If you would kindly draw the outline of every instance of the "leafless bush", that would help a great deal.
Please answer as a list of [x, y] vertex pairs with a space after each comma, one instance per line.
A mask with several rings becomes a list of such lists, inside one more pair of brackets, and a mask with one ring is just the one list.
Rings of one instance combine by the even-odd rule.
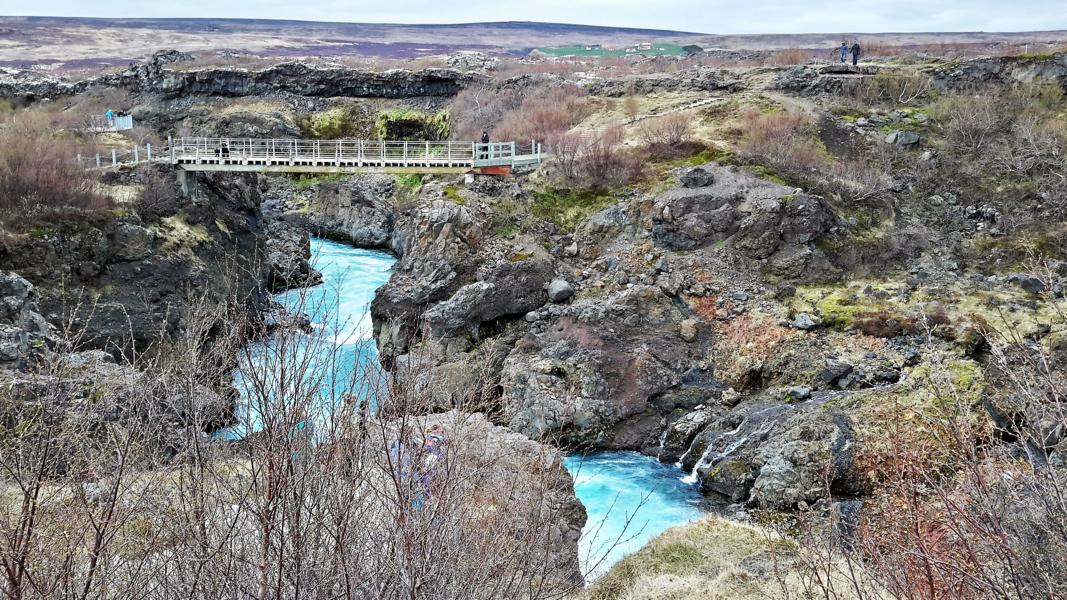
[[109, 202], [94, 192], [96, 184], [93, 177], [76, 164], [77, 146], [61, 139], [54, 130], [33, 118], [13, 119], [0, 130], [0, 205], [3, 215], [0, 225], [9, 227], [18, 222], [27, 222], [36, 218], [61, 219], [72, 213], [101, 211], [109, 207]]
[[692, 124], [695, 116], [687, 111], [682, 111], [648, 119], [641, 123], [639, 127], [639, 135], [643, 142], [650, 147], [669, 147], [682, 145], [691, 142], [693, 137], [693, 131]]
[[614, 127], [600, 132], [579, 134], [571, 133], [561, 135], [554, 139], [550, 145], [554, 156], [552, 165], [554, 174], [561, 182], [574, 187], [595, 188], [617, 186], [631, 182], [640, 174], [641, 166], [638, 158], [622, 147], [622, 128]]
[[810, 115], [797, 111], [781, 111], [770, 113], [748, 112], [744, 117], [742, 137], [738, 145], [738, 151], [741, 156], [749, 160], [772, 167], [782, 172], [797, 173], [808, 171], [826, 164], [825, 152], [817, 142], [814, 136], [814, 123]]
[[971, 95], [960, 94], [941, 97], [934, 106], [933, 113], [950, 140], [964, 149], [976, 153], [983, 150], [1004, 127], [1009, 116], [1001, 112], [1006, 108], [999, 100], [997, 96], [986, 94]]
[[588, 113], [587, 97], [583, 90], [573, 85], [564, 85], [530, 90], [519, 108], [505, 115], [491, 131], [493, 138], [499, 140], [531, 140], [538, 141], [549, 140], [567, 131], [579, 123]]
[[927, 98], [933, 87], [932, 79], [927, 75], [919, 73], [896, 73], [885, 71], [873, 77], [866, 77], [848, 81], [842, 86], [842, 94], [846, 97], [867, 105], [886, 103], [894, 105], [911, 105]]
[[523, 104], [524, 96], [519, 90], [498, 90], [489, 87], [473, 86], [459, 93], [453, 101], [450, 111], [450, 120], [452, 128], [452, 137], [457, 140], [479, 140], [483, 131], [490, 131], [509, 113], [516, 110]]
[[169, 176], [156, 170], [146, 170], [141, 177], [140, 182], [142, 189], [136, 201], [135, 209], [139, 217], [146, 223], [156, 222], [163, 217], [176, 212], [180, 196], [180, 191], [173, 176]]
[[[33, 393], [11, 388], [0, 390], [3, 430], [0, 447], [0, 588], [9, 598], [393, 598], [439, 600], [453, 598], [561, 598], [580, 581], [573, 558], [558, 554], [561, 511], [581, 511], [568, 495], [570, 483], [557, 453], [514, 434], [493, 431], [484, 418], [462, 413], [419, 416], [428, 403], [424, 391], [397, 387], [378, 372], [351, 368], [349, 353], [359, 351], [350, 323], [336, 322], [328, 305], [314, 306], [305, 296], [297, 307], [327, 325], [310, 334], [283, 328], [262, 344], [244, 344], [244, 319], [206, 307], [166, 349], [140, 361], [142, 379], [122, 386], [124, 394], [97, 380], [88, 402], [71, 402], [75, 362], [54, 354]], [[178, 412], [160, 397], [196, 399], [206, 382], [227, 381], [227, 357], [237, 358], [242, 424], [226, 434], [242, 440], [233, 443], [203, 435], [211, 416], [194, 401]], [[381, 419], [372, 413], [385, 394], [408, 407], [392, 419]], [[145, 451], [169, 447], [170, 456]]]
[[767, 60], [767, 64], [774, 66], [779, 66], [800, 65], [808, 63], [812, 59], [812, 55], [811, 51], [797, 48], [774, 51]]
[[631, 93], [628, 93], [624, 98], [622, 102], [623, 109], [629, 123], [634, 124], [639, 114], [640, 107], [640, 103], [637, 97]]

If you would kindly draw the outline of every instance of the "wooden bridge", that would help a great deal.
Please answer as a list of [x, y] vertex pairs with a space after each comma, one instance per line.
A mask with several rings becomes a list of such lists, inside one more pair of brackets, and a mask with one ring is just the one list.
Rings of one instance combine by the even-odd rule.
[[448, 174], [474, 172], [505, 174], [520, 166], [537, 166], [546, 158], [539, 143], [492, 142], [487, 144], [449, 141], [398, 141], [201, 138], [177, 138], [170, 142], [168, 152], [171, 163], [187, 171], [270, 172], [291, 173], [389, 173]]

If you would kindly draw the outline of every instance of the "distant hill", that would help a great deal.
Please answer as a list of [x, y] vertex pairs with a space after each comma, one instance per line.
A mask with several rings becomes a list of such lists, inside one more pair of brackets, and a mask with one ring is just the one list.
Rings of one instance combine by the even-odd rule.
[[339, 23], [294, 21], [226, 19], [105, 19], [50, 17], [0, 17], [0, 63], [65, 61], [74, 56], [81, 60], [132, 60], [142, 58], [161, 48], [174, 48], [185, 51], [233, 50], [254, 53], [263, 56], [314, 56], [343, 55], [406, 58], [466, 50], [502, 53], [524, 54], [537, 47], [581, 45], [591, 42], [625, 46], [654, 40], [664, 42], [690, 42], [703, 35], [698, 33], [549, 23], [515, 22], [428, 25]]
[[845, 33], [782, 35], [720, 35], [673, 31], [530, 22], [511, 22], [456, 24], [377, 24], [238, 19], [106, 19], [51, 17], [0, 17], [0, 66], [57, 65], [119, 65], [142, 58], [162, 48], [196, 52], [224, 50], [270, 57], [330, 56], [361, 56], [407, 58], [470, 50], [492, 53], [525, 54], [536, 48], [582, 48], [593, 45], [622, 48], [649, 42], [672, 47], [694, 44], [709, 48], [762, 50], [799, 47], [806, 48], [834, 47], [843, 39], [861, 38], [889, 45], [980, 44], [1039, 42], [1067, 39], [1066, 31], [1027, 33], [973, 33], [867, 34]]

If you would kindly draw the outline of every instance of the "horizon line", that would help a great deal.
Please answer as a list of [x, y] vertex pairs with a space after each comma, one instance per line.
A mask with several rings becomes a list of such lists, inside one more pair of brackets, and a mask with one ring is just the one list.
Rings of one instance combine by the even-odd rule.
[[676, 35], [723, 37], [844, 35], [915, 35], [970, 34], [995, 35], [1010, 34], [1067, 34], [1067, 29], [1017, 30], [970, 30], [858, 31], [813, 31], [784, 33], [762, 32], [740, 33], [712, 33], [641, 27], [522, 20], [514, 21], [491, 21], [416, 23], [357, 21], [335, 21], [303, 19], [241, 17], [184, 17], [180, 16], [158, 17], [107, 17], [60, 15], [0, 15], [0, 19], [73, 19], [121, 22], [126, 21], [155, 21], [256, 22], [291, 23], [327, 25], [352, 25], [402, 27], [455, 27], [501, 25], [541, 25], [637, 32], [652, 32]]

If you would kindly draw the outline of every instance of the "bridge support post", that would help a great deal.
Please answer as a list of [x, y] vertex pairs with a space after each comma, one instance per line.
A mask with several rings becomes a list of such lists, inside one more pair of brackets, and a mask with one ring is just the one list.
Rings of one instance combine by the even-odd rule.
[[117, 164], [117, 153], [116, 149], [111, 149], [112, 166], [116, 166]]
[[178, 181], [180, 185], [183, 198], [191, 199], [195, 196], [196, 190], [196, 185], [195, 174], [182, 168], [178, 168], [177, 173]]
[[101, 167], [101, 161], [99, 153], [97, 153], [95, 157], [96, 165], [97, 169]]
[[146, 147], [147, 161], [150, 162], [152, 161], [152, 148], [151, 143], [146, 143]]
[[134, 164], [136, 164], [140, 162], [139, 151], [139, 146], [135, 144], [134, 149]]

